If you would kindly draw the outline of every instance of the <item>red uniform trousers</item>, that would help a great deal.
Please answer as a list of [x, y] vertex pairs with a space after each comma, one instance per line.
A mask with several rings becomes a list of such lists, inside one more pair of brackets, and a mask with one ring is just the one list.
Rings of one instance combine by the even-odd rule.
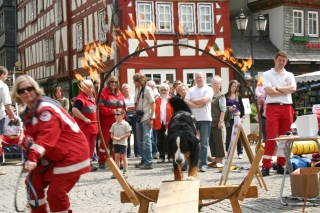
[[[49, 205], [50, 211], [51, 213], [60, 212], [71, 213], [70, 207], [70, 203], [68, 194], [70, 191], [79, 180], [80, 177], [73, 178], [65, 181], [46, 181], [45, 176], [46, 172], [41, 172], [45, 167], [38, 164], [36, 168], [33, 172], [33, 176], [32, 183], [38, 197], [39, 207], [35, 210], [32, 209], [31, 213], [47, 213], [47, 205], [45, 195], [45, 190], [48, 186], [47, 194], [47, 198]], [[35, 205], [35, 199], [33, 193], [30, 193], [31, 204]], [[30, 173], [25, 181], [28, 188], [28, 184], [27, 180], [30, 175]]]
[[[104, 140], [106, 144], [107, 148], [109, 148], [110, 136], [111, 135], [110, 132], [111, 125], [101, 125], [101, 129]], [[101, 142], [99, 147], [99, 151], [98, 162], [100, 164], [105, 164], [107, 159], [107, 157], [103, 143]]]
[[94, 154], [95, 145], [96, 141], [96, 138], [97, 134], [85, 134], [86, 138], [88, 142], [89, 148], [89, 155], [90, 159], [92, 159]]
[[[294, 111], [292, 107], [292, 105], [276, 105], [268, 104], [266, 111], [266, 127], [267, 139], [265, 143], [265, 149], [262, 162], [262, 168], [266, 168], [270, 169], [271, 167], [271, 161], [272, 157], [276, 144], [275, 138], [280, 135], [285, 135], [286, 131], [290, 131], [291, 129], [291, 125], [293, 122]], [[277, 164], [280, 165], [284, 166], [286, 164], [285, 157], [277, 157]]]

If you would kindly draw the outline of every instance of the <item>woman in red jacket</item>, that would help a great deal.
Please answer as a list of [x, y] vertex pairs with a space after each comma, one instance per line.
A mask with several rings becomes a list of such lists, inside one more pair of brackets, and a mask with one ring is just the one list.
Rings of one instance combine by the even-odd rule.
[[[99, 105], [99, 111], [100, 123], [103, 136], [104, 139], [107, 147], [109, 147], [110, 139], [111, 141], [110, 134], [110, 129], [113, 123], [116, 122], [114, 114], [115, 109], [120, 108], [126, 109], [124, 95], [120, 92], [119, 87], [119, 81], [117, 77], [115, 76], [111, 76], [107, 81], [107, 85], [106, 87], [102, 89], [101, 94]], [[98, 161], [100, 170], [101, 169], [105, 169], [105, 165], [107, 158], [107, 156], [104, 147], [102, 143], [100, 143], [99, 153], [99, 157]]]
[[[157, 134], [158, 143], [157, 144], [158, 150], [160, 154], [159, 158], [157, 162], [158, 163], [164, 163], [165, 161], [165, 155], [166, 147], [167, 147], [165, 143], [165, 133], [168, 127], [168, 124], [173, 114], [173, 110], [171, 106], [168, 101], [172, 97], [170, 96], [169, 95], [169, 85], [164, 83], [165, 84], [161, 84], [159, 89], [160, 91], [160, 97], [156, 98], [155, 101], [155, 112], [154, 129], [156, 130]], [[169, 152], [167, 158], [169, 162], [173, 162], [173, 159]]]
[[29, 172], [26, 182], [28, 188], [30, 185], [27, 180], [31, 181], [38, 199], [36, 200], [34, 194], [30, 192], [30, 197], [29, 204], [35, 206], [38, 202], [38, 209], [32, 209], [33, 213], [47, 212], [47, 201], [50, 208], [50, 212], [71, 212], [68, 194], [79, 179], [80, 175], [90, 171], [90, 166], [89, 147], [86, 138], [75, 121], [63, 108], [57, 101], [45, 96], [43, 91], [34, 79], [26, 75], [22, 75], [17, 78], [12, 91], [12, 98], [15, 103], [25, 103], [27, 107], [25, 111], [21, 114], [24, 124], [25, 129], [24, 133], [26, 137], [18, 143], [25, 148], [29, 147], [27, 153], [27, 159], [24, 165], [25, 170]]

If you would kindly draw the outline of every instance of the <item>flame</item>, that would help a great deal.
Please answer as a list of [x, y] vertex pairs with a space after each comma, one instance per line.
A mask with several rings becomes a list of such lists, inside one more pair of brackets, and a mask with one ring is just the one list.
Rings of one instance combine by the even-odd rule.
[[75, 77], [80, 81], [84, 80], [84, 79], [79, 73], [75, 72]]

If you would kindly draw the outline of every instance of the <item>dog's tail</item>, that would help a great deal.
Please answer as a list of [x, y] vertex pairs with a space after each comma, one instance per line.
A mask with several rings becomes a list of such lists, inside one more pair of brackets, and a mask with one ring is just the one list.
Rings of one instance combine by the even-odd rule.
[[181, 110], [184, 111], [189, 112], [191, 115], [192, 113], [190, 109], [183, 99], [179, 97], [175, 96], [170, 99], [169, 98], [169, 102], [172, 107], [175, 113], [176, 112]]

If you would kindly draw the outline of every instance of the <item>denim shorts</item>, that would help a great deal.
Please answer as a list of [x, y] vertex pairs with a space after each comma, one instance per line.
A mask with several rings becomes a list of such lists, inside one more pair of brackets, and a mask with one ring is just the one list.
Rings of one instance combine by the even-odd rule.
[[122, 145], [118, 144], [114, 144], [113, 150], [114, 152], [114, 154], [118, 154], [118, 153], [122, 154], [126, 154], [127, 152], [127, 146]]

